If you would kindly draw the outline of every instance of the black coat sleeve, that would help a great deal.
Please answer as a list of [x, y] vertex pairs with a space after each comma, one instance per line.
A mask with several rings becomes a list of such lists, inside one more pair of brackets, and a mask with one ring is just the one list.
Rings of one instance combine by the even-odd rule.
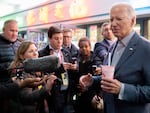
[[15, 96], [13, 95], [17, 95], [15, 94], [19, 91], [19, 87], [18, 84], [14, 83], [8, 83], [4, 84], [0, 84], [0, 98], [10, 98]]

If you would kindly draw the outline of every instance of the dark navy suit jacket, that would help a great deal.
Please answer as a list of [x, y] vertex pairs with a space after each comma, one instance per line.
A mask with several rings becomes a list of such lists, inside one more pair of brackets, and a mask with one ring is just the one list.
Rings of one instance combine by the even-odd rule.
[[[150, 113], [150, 42], [148, 41], [144, 38], [135, 33], [131, 39], [125, 50], [122, 55], [118, 63], [115, 68], [115, 71], [114, 78], [125, 84], [123, 96], [122, 100], [118, 99], [118, 95], [109, 94], [105, 92], [103, 93], [105, 105], [105, 113]], [[98, 77], [100, 78], [94, 78], [96, 84], [96, 80], [97, 82], [102, 78]]]
[[71, 42], [71, 47], [70, 48], [66, 48], [64, 45], [63, 48], [64, 49], [70, 52], [71, 57], [77, 57], [79, 53], [79, 49], [73, 44]]
[[94, 49], [94, 53], [101, 59], [102, 63], [103, 61], [107, 55], [108, 52], [111, 47], [111, 44], [105, 39], [104, 38], [101, 42], [97, 42], [95, 45]]

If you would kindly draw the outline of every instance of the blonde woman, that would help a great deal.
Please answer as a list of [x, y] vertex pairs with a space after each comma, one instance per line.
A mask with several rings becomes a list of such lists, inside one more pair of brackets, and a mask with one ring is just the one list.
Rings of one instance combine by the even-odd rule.
[[[21, 90], [19, 97], [20, 101], [23, 106], [23, 109], [21, 113], [37, 113], [42, 112], [43, 113], [48, 111], [47, 106], [44, 106], [46, 102], [44, 98], [48, 95], [50, 94], [50, 90], [52, 89], [54, 82], [57, 77], [53, 75], [52, 75], [48, 77], [44, 75], [40, 72], [31, 73], [27, 73], [22, 70], [21, 71], [21, 77], [26, 78], [34, 78], [38, 77], [42, 78], [41, 82], [43, 82], [43, 85], [37, 87], [31, 88], [25, 88]], [[22, 63], [25, 59], [34, 58], [38, 58], [39, 55], [38, 52], [37, 48], [34, 42], [30, 41], [24, 41], [20, 46], [18, 49], [15, 59], [11, 64], [10, 68], [14, 68], [15, 69], [11, 72], [14, 74], [18, 72], [16, 70], [15, 68], [22, 65]], [[43, 109], [41, 112], [40, 110], [42, 107]]]

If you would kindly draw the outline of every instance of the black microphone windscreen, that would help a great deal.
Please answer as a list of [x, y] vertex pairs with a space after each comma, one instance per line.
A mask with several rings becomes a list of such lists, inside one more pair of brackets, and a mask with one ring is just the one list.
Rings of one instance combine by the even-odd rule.
[[40, 71], [41, 72], [45, 72], [49, 73], [54, 71], [58, 68], [60, 64], [59, 65], [59, 61], [58, 57], [57, 57], [53, 55], [49, 55], [51, 56], [46, 56], [38, 58], [26, 59], [23, 63], [24, 71], [29, 73], [30, 72], [36, 72]]

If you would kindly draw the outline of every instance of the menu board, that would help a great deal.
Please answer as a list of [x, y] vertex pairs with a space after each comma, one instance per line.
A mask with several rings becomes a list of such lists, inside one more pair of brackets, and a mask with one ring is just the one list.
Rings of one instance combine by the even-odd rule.
[[45, 46], [48, 42], [47, 38], [48, 40], [47, 35], [47, 33], [45, 32], [33, 31], [29, 31], [28, 34], [28, 39], [35, 42], [38, 49], [39, 50], [43, 48], [44, 46], [45, 48]]

